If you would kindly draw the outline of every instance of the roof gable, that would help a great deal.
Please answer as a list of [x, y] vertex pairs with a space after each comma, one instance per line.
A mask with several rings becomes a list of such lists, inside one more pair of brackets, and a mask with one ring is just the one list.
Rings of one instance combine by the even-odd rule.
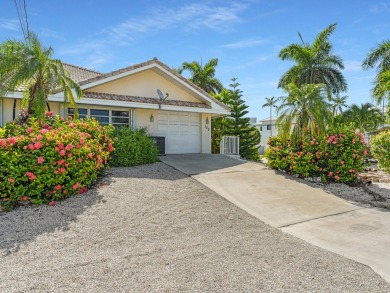
[[197, 86], [181, 75], [177, 73], [173, 70], [155, 58], [154, 59], [117, 70], [107, 73], [95, 76], [89, 79], [79, 82], [81, 88], [85, 91], [94, 87], [134, 74], [150, 69], [159, 74], [163, 76], [164, 78], [169, 79], [178, 86], [197, 95], [202, 99], [206, 101], [214, 103], [226, 110], [230, 111], [229, 107], [216, 99], [202, 89]]

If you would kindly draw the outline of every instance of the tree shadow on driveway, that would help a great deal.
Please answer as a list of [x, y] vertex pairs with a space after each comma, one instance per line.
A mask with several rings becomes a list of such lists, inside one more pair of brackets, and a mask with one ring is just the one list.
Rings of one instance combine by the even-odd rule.
[[[60, 230], [64, 231], [69, 230], [69, 225], [73, 222], [77, 221], [78, 216], [82, 214], [91, 207], [96, 204], [100, 203], [104, 204], [103, 194], [99, 191], [99, 187], [95, 186], [94, 188], [81, 195], [74, 196], [58, 202], [53, 207], [48, 205], [21, 207], [7, 213], [0, 213], [0, 251], [1, 255], [5, 256], [18, 251], [23, 244], [27, 244], [33, 241], [42, 234], [54, 232]], [[111, 177], [104, 177], [105, 184], [109, 184]]]

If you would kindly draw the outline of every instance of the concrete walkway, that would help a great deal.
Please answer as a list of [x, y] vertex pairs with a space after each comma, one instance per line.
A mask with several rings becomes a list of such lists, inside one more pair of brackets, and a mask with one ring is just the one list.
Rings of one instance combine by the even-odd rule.
[[195, 179], [252, 215], [270, 225], [320, 247], [339, 254], [369, 266], [390, 283], [390, 212], [378, 209], [360, 207], [330, 194], [319, 188], [313, 188], [288, 176], [284, 176], [259, 164], [242, 161], [219, 155], [172, 155], [159, 158], [161, 161], [179, 170]]

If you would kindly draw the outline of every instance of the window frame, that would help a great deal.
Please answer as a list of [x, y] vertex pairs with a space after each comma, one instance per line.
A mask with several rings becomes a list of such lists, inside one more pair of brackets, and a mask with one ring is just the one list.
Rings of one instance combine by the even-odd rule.
[[[95, 107], [92, 105], [89, 106], [85, 107], [78, 107], [78, 109], [86, 110], [86, 114], [82, 114], [83, 117], [78, 116], [80, 117], [78, 118], [91, 118], [108, 117], [108, 123], [106, 123], [98, 121], [103, 125], [108, 125], [110, 124], [114, 126], [114, 127], [118, 127], [122, 126], [127, 127], [133, 129], [134, 124], [133, 122], [134, 112], [133, 114], [134, 109], [130, 108], [109, 108], [101, 107], [99, 106]], [[92, 115], [92, 110], [103, 111], [108, 111], [108, 116], [104, 115]], [[121, 118], [128, 119], [128, 123], [113, 122], [114, 118]], [[129, 114], [126, 116], [113, 116], [113, 112], [126, 112]], [[67, 116], [69, 116], [74, 117], [74, 113], [69, 113], [69, 110], [74, 108], [68, 107], [66, 110]]]

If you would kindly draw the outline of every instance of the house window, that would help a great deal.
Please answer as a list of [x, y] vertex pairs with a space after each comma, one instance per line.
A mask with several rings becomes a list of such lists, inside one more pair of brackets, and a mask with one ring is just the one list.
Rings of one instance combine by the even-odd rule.
[[130, 123], [130, 118], [129, 111], [122, 111], [112, 110], [111, 123], [112, 124], [116, 127], [120, 127], [122, 126], [129, 127]]
[[[132, 127], [131, 115], [131, 111], [114, 110], [102, 109], [94, 109], [78, 108], [79, 118], [83, 118], [92, 117], [99, 121], [100, 124], [105, 125], [112, 124], [116, 127], [122, 127], [120, 126], [128, 127]], [[68, 108], [68, 116], [74, 117], [74, 108]]]
[[270, 130], [271, 129], [271, 125], [267, 125], [267, 130]]
[[100, 124], [104, 125], [108, 125], [110, 122], [110, 115], [109, 110], [93, 109], [91, 109], [90, 111], [90, 115], [91, 119], [92, 117], [99, 121]]
[[[79, 119], [80, 118], [86, 118], [88, 114], [88, 110], [84, 108], [78, 108]], [[68, 108], [68, 116], [74, 117], [74, 108]]]
[[262, 126], [258, 127], [261, 129], [259, 129], [261, 133], [262, 129]]

